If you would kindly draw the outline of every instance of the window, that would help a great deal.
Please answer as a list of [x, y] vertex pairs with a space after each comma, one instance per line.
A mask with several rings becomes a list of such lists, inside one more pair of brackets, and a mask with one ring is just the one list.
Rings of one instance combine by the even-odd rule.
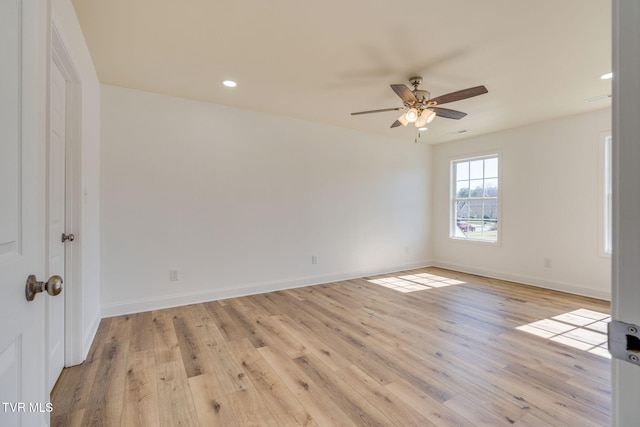
[[603, 135], [602, 140], [602, 164], [603, 178], [602, 204], [603, 214], [601, 224], [601, 232], [602, 240], [601, 249], [606, 256], [612, 253], [612, 135], [609, 133]]
[[498, 242], [498, 232], [499, 194], [498, 188], [499, 180], [499, 158], [497, 154], [492, 155], [452, 161], [452, 212], [451, 237], [455, 239], [474, 240], [492, 242]]

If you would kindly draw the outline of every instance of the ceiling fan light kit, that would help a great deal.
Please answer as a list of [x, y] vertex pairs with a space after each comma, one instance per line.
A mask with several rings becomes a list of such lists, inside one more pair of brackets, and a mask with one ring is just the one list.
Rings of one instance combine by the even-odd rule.
[[423, 112], [415, 123], [414, 123], [416, 128], [420, 128], [426, 125], [429, 117], [429, 115]]
[[421, 113], [418, 119], [416, 120], [415, 125], [417, 128], [421, 128], [428, 124], [432, 122], [436, 115], [436, 114], [433, 110], [429, 109], [424, 109]]
[[405, 116], [406, 120], [411, 123], [416, 122], [416, 121], [418, 118], [419, 113], [417, 109], [415, 108], [411, 108], [406, 112]]
[[429, 112], [426, 120], [426, 124], [428, 124], [432, 122], [436, 116], [436, 115], [435, 111], [431, 110], [432, 109], [427, 109], [425, 112], [425, 114], [428, 110]]
[[478, 86], [439, 96], [435, 98], [430, 98], [430, 92], [418, 89], [418, 87], [422, 82], [422, 77], [416, 76], [409, 79], [410, 84], [414, 87], [412, 91], [405, 84], [394, 84], [390, 85], [392, 89], [403, 101], [403, 107], [364, 111], [351, 113], [351, 115], [357, 115], [374, 113], [388, 111], [405, 111], [391, 126], [391, 128], [397, 127], [401, 125], [405, 126], [409, 123], [413, 123], [418, 128], [423, 128], [426, 124], [431, 123], [436, 116], [458, 120], [466, 116], [466, 113], [454, 110], [438, 107], [436, 106], [469, 98], [488, 93], [488, 91], [485, 86]]

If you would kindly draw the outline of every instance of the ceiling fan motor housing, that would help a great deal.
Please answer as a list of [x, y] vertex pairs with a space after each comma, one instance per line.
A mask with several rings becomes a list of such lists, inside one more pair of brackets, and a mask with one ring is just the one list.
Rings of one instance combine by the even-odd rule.
[[417, 89], [413, 91], [414, 96], [418, 99], [418, 103], [425, 103], [429, 100], [430, 96], [430, 92], [423, 90], [417, 90]]

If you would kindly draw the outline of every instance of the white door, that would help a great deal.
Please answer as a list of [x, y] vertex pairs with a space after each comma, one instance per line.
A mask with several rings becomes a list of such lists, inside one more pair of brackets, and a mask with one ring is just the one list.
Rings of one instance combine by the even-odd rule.
[[45, 175], [43, 121], [44, 89], [46, 81], [39, 56], [45, 39], [41, 31], [46, 25], [43, 2], [32, 0], [0, 0], [0, 293], [0, 426], [48, 426], [49, 399], [46, 392], [43, 356], [44, 348], [44, 294], [39, 294], [34, 301], [28, 302], [25, 296], [25, 283], [28, 276], [34, 273], [39, 280], [44, 280], [44, 213]]
[[[640, 326], [640, 228], [640, 200], [638, 196], [640, 189], [640, 123], [638, 119], [640, 107], [640, 3], [636, 0], [614, 0], [613, 5], [613, 138], [613, 208], [614, 212], [612, 266], [613, 273], [612, 290], [612, 320]], [[640, 365], [626, 360], [612, 359], [612, 370], [613, 425], [617, 427], [640, 426]], [[637, 357], [636, 345], [627, 341], [627, 350]]]
[[[49, 134], [48, 151], [48, 216], [47, 223], [48, 227], [47, 238], [48, 276], [55, 275], [65, 278], [65, 244], [62, 240], [62, 236], [65, 232], [65, 156], [66, 138], [65, 134], [66, 112], [66, 81], [56, 63], [52, 59], [50, 70]], [[49, 392], [53, 388], [64, 366], [65, 337], [64, 332], [65, 306], [64, 295], [54, 298], [46, 298], [47, 312], [47, 321], [46, 325], [48, 360], [48, 386]]]

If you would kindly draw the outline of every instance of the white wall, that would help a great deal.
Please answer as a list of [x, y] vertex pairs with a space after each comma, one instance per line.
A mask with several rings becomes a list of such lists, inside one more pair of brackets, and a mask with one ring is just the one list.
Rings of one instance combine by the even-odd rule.
[[[100, 172], [100, 85], [86, 44], [70, 0], [52, 0], [52, 20], [57, 28], [79, 76], [82, 96], [81, 101], [80, 146], [78, 150], [80, 154], [79, 194], [74, 195], [80, 200], [80, 229], [71, 231], [78, 236], [73, 245], [81, 245], [82, 258], [73, 260], [80, 269], [81, 286], [76, 282], [73, 291], [82, 301], [71, 309], [79, 309], [73, 316], [80, 335], [82, 358], [87, 354], [101, 318], [100, 305]], [[73, 363], [79, 363], [83, 360], [76, 359]]]
[[[101, 197], [102, 251], [102, 304], [104, 316], [247, 294], [427, 265], [430, 258], [430, 146], [407, 140], [399, 140], [293, 119], [110, 86], [102, 86], [102, 185]], [[180, 281], [169, 281], [169, 269], [179, 269]], [[318, 256], [318, 264], [311, 264], [312, 255]]]
[[[435, 265], [463, 271], [606, 299], [611, 295], [611, 258], [600, 255], [599, 223], [601, 212], [599, 188], [600, 170], [599, 138], [603, 132], [611, 130], [611, 108], [592, 112], [436, 146], [433, 151], [433, 257]], [[500, 150], [502, 182], [501, 195], [501, 232], [499, 245], [455, 240], [449, 238], [450, 192], [450, 162], [454, 157], [471, 155], [492, 150]], [[544, 258], [552, 259], [552, 268], [544, 267]]]

